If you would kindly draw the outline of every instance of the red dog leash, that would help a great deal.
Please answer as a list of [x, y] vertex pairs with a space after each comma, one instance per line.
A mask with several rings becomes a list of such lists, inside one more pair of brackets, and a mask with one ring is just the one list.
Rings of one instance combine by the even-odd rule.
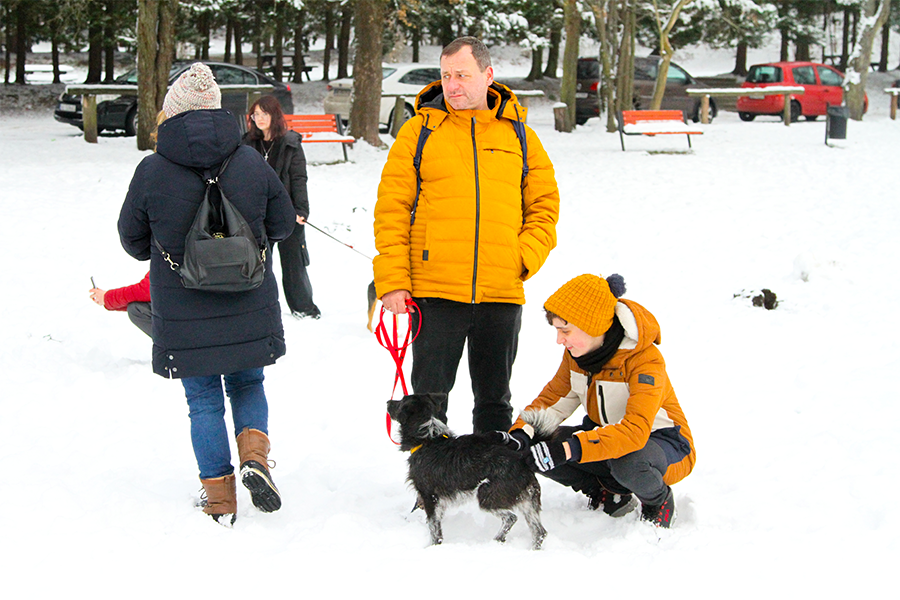
[[[411, 299], [406, 299], [408, 321], [406, 331], [402, 345], [399, 342], [397, 314], [393, 314], [393, 332], [390, 336], [383, 318], [386, 310], [382, 304], [378, 325], [375, 330], [376, 337], [379, 343], [389, 351], [396, 367], [395, 378], [390, 398], [393, 399], [399, 380], [404, 396], [409, 394], [402, 367], [407, 350], [418, 335], [421, 329], [422, 320], [418, 305]], [[386, 413], [386, 425], [388, 436], [396, 445], [400, 443], [392, 436], [392, 421], [390, 415]], [[411, 312], [416, 312], [418, 324], [415, 334], [412, 333]]]

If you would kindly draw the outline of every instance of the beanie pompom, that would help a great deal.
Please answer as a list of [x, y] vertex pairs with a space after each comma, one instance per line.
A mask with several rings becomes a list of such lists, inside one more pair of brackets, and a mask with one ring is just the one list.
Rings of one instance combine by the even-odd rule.
[[616, 274], [612, 274], [606, 278], [611, 293], [617, 298], [622, 297], [626, 291], [626, 285], [623, 276]]

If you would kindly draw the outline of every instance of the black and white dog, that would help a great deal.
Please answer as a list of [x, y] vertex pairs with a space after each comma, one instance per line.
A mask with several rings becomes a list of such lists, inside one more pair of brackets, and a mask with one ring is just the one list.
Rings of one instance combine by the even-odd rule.
[[517, 520], [514, 510], [522, 514], [532, 533], [532, 549], [539, 549], [547, 533], [540, 520], [541, 490], [535, 475], [519, 453], [493, 439], [492, 434], [474, 434], [457, 437], [435, 415], [445, 395], [424, 394], [406, 396], [401, 400], [388, 400], [388, 414], [400, 425], [400, 450], [410, 452], [408, 480], [418, 493], [420, 502], [426, 513], [432, 544], [440, 544], [443, 540], [441, 520], [447, 506], [472, 494], [476, 496], [481, 509], [498, 516], [502, 521], [502, 526], [494, 539], [504, 543], [508, 533]]

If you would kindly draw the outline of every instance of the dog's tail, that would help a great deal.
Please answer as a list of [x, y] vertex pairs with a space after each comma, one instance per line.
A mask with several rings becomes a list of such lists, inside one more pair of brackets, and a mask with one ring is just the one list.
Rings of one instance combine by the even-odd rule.
[[374, 280], [368, 285], [367, 295], [368, 305], [368, 320], [367, 327], [370, 332], [374, 331], [372, 324], [377, 298]]

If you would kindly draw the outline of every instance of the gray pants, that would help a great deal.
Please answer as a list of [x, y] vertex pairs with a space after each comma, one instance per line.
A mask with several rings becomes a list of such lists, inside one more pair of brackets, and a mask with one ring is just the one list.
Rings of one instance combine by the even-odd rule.
[[151, 326], [152, 322], [151, 313], [151, 304], [148, 302], [132, 302], [127, 305], [127, 313], [131, 322], [152, 339], [152, 333]]
[[[642, 503], [654, 506], [661, 504], [665, 500], [669, 487], [663, 482], [663, 477], [669, 465], [665, 452], [652, 437], [643, 448], [619, 458], [587, 463], [568, 462], [544, 473], [547, 477], [590, 496], [599, 493], [601, 487], [617, 494], [634, 493]], [[562, 442], [580, 428], [564, 427], [559, 428], [553, 438]]]

